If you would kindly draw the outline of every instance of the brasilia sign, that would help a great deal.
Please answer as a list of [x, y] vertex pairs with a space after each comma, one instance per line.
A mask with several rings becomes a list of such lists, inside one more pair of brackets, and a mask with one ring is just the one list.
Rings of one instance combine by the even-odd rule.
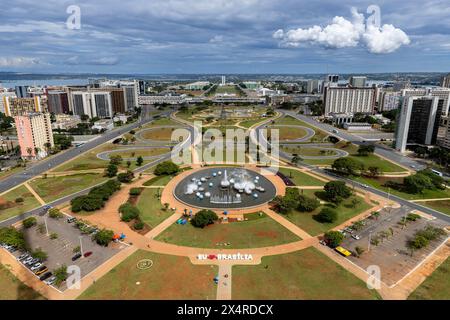
[[253, 258], [252, 254], [246, 254], [236, 253], [234, 254], [198, 254], [197, 257], [198, 260], [230, 260], [245, 261], [249, 261], [253, 260]]

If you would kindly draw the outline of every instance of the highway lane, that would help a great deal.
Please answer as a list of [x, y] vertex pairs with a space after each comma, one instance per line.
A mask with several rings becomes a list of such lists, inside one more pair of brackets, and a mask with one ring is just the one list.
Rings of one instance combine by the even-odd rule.
[[[297, 166], [307, 168], [316, 173], [320, 175], [324, 175], [330, 179], [343, 181], [355, 187], [360, 189], [363, 193], [368, 191], [372, 193], [392, 200], [398, 202], [401, 206], [426, 213], [445, 222], [450, 224], [450, 216], [433, 209], [426, 207], [414, 202], [409, 201], [394, 195], [350, 179], [348, 179], [312, 165], [301, 163]], [[266, 121], [257, 126], [254, 131], [250, 133], [250, 137], [254, 142], [257, 141], [256, 137], [258, 136], [263, 137], [263, 135], [259, 135], [258, 131], [265, 128], [265, 125], [269, 122]], [[280, 150], [279, 153], [280, 158], [288, 162], [291, 160], [291, 155], [288, 154]], [[299, 119], [304, 121], [303, 116], [298, 118]], [[282, 113], [291, 114], [287, 112], [281, 111]], [[317, 122], [313, 120], [314, 125]], [[309, 120], [308, 123], [313, 125]], [[297, 118], [294, 114], [293, 116]], [[345, 133], [342, 135], [346, 135]], [[322, 129], [321, 127], [318, 128]]]
[[[72, 148], [54, 156], [46, 160], [39, 161], [38, 163], [31, 165], [22, 172], [10, 176], [0, 181], [0, 193], [4, 192], [28, 180], [45, 172], [90, 150], [129, 131], [147, 123], [153, 119], [146, 110], [143, 110], [144, 115], [139, 120], [132, 124], [117, 128], [103, 134], [97, 138], [79, 147]], [[164, 114], [169, 114], [166, 111]]]
[[[276, 110], [285, 114], [293, 117], [297, 119], [305, 122], [326, 132], [331, 135], [344, 140], [350, 141], [355, 144], [358, 145], [366, 144], [362, 138], [336, 128], [328, 124], [322, 123], [310, 117], [305, 116], [292, 111]], [[403, 166], [417, 170], [425, 169], [426, 166], [414, 160], [409, 158], [394, 150], [385, 146], [381, 146], [374, 143], [375, 149], [375, 153], [392, 161]], [[337, 129], [337, 133], [333, 132]]]

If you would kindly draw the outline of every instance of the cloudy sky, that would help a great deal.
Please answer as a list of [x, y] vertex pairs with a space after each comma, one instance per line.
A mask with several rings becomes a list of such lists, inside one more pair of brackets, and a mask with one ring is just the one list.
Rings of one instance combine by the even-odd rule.
[[[305, 73], [348, 72], [450, 71], [450, 0], [391, 0], [387, 1], [339, 0], [107, 0], [10, 0], [4, 2], [0, 14], [0, 71], [41, 72], [173, 73]], [[80, 8], [80, 29], [77, 28], [76, 10], [73, 6]], [[381, 9], [378, 19], [373, 5]]]

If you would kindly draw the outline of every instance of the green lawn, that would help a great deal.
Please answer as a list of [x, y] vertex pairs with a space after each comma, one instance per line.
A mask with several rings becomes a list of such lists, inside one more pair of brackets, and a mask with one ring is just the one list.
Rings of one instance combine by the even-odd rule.
[[297, 145], [282, 145], [279, 150], [292, 154], [298, 154], [300, 157], [305, 156], [312, 156], [316, 157], [327, 156], [332, 156], [336, 155], [336, 151], [328, 149], [310, 148]]
[[[157, 196], [158, 192], [158, 189], [149, 189], [145, 188], [142, 192], [137, 203], [137, 206], [141, 212], [141, 216], [142, 221], [149, 225], [149, 226], [153, 228], [169, 217], [173, 213], [170, 209], [166, 211], [162, 210], [163, 206]], [[162, 192], [162, 189], [159, 191]]]
[[[21, 186], [10, 191], [5, 194], [0, 196], [0, 222], [7, 219], [24, 213], [40, 206], [40, 204], [37, 199], [33, 196], [25, 186]], [[19, 198], [19, 197], [23, 198], [25, 202], [19, 203], [15, 203], [15, 199]]]
[[381, 299], [376, 290], [369, 290], [364, 282], [314, 248], [308, 248], [303, 250], [287, 254], [263, 257], [261, 264], [253, 266], [233, 266], [232, 277], [233, 275], [232, 287], [233, 299], [242, 300], [318, 300], [325, 299], [348, 300]]
[[287, 140], [293, 140], [302, 138], [306, 136], [307, 134], [306, 130], [301, 128], [296, 127], [292, 127], [278, 126], [275, 125], [268, 128], [268, 137], [272, 136], [271, 135], [271, 131], [274, 130], [278, 130], [279, 138], [280, 141]]
[[0, 264], [0, 300], [38, 300], [44, 299], [40, 294], [29, 287], [23, 283], [12, 274], [4, 265]]
[[[366, 156], [359, 156], [357, 153], [358, 147], [352, 144], [348, 144], [340, 142], [334, 145], [333, 148], [339, 149], [345, 151], [349, 153], [348, 157], [363, 163], [366, 168], [373, 166], [379, 167], [381, 171], [386, 173], [393, 172], [404, 172], [407, 170], [399, 166], [394, 163], [379, 157], [377, 155], [373, 154]], [[335, 159], [305, 159], [304, 162], [308, 164], [315, 165], [324, 165], [331, 166]]]
[[243, 121], [239, 123], [239, 125], [246, 128], [250, 128], [252, 126], [256, 124], [264, 121], [269, 119], [271, 118], [261, 118], [263, 117], [255, 119]]
[[[216, 292], [217, 288], [213, 281], [218, 271], [217, 266], [201, 265], [193, 265], [188, 258], [183, 257], [160, 254], [139, 250], [126, 259], [97, 281], [77, 298], [81, 300], [170, 300], [214, 300], [216, 297]], [[153, 264], [151, 268], [144, 270], [137, 269], [137, 263], [143, 259], [148, 259], [152, 260]]]
[[107, 178], [102, 176], [103, 174], [88, 173], [86, 174], [78, 174], [65, 176], [41, 178], [37, 178], [28, 183], [46, 202], [51, 202], [60, 198], [82, 190], [107, 180]]
[[286, 176], [290, 178], [292, 182], [293, 182], [298, 186], [322, 186], [326, 183], [324, 182], [319, 180], [310, 175], [294, 169], [283, 168], [279, 168], [279, 171]]
[[172, 178], [173, 180], [173, 176], [169, 175], [165, 175], [161, 176], [158, 176], [154, 177], [143, 183], [144, 186], [165, 186]]
[[324, 140], [325, 138], [329, 136], [327, 133], [303, 121], [294, 118], [290, 116], [285, 116], [275, 120], [275, 125], [279, 124], [288, 125], [298, 125], [310, 128], [314, 130], [315, 132], [315, 136], [309, 141], [312, 142], [320, 142]]
[[418, 202], [418, 204], [428, 207], [429, 207], [435, 210], [439, 211], [448, 215], [450, 215], [450, 200], [444, 200], [440, 201], [432, 201], [422, 202]]
[[[286, 216], [286, 218], [304, 230], [308, 233], [314, 236], [325, 232], [336, 226], [341, 224], [347, 220], [363, 212], [372, 206], [368, 204], [360, 197], [354, 196], [360, 199], [360, 203], [353, 208], [351, 206], [351, 200], [353, 197], [348, 199], [344, 201], [335, 209], [338, 213], [338, 218], [335, 222], [331, 223], [320, 223], [314, 219], [314, 215], [318, 214], [322, 208], [331, 205], [327, 204], [322, 204], [319, 208], [312, 212], [304, 212], [294, 211]], [[313, 196], [316, 191], [312, 190], [303, 190], [303, 193], [308, 196]]]
[[253, 248], [277, 245], [300, 240], [298, 237], [269, 217], [264, 214], [260, 217], [255, 218], [256, 214], [250, 215], [253, 218], [248, 221], [238, 222], [234, 222], [226, 224], [217, 224], [211, 225], [202, 229], [193, 227], [191, 224], [179, 225], [175, 223], [155, 238], [156, 240], [169, 243], [192, 247], [213, 248], [222, 248], [216, 243], [231, 243], [225, 248]]
[[415, 290], [407, 299], [414, 300], [450, 300], [450, 258], [448, 258]]
[[393, 189], [392, 188], [388, 188], [384, 186], [385, 182], [389, 180], [394, 181], [401, 183], [403, 179], [402, 178], [382, 177], [377, 178], [361, 177], [355, 177], [354, 180], [361, 182], [376, 188], [403, 198], [407, 200], [424, 199], [450, 198], [450, 189], [448, 188], [444, 190], [426, 190], [421, 194], [411, 194]]

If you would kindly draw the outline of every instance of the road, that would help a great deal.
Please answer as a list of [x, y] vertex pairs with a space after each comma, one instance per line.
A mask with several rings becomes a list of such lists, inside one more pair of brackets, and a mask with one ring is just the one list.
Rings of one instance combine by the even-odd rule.
[[[69, 149], [46, 160], [43, 160], [31, 165], [22, 172], [10, 176], [0, 181], [0, 193], [4, 192], [14, 187], [59, 165], [106, 142], [115, 138], [150, 121], [154, 118], [149, 115], [149, 110], [144, 108], [143, 109], [141, 119], [132, 124], [117, 128], [105, 133], [97, 138], [79, 147]], [[168, 111], [161, 114], [168, 115]]]
[[[364, 191], [368, 191], [372, 193], [397, 202], [401, 205], [412, 210], [417, 210], [431, 215], [447, 223], [450, 223], [450, 216], [432, 209], [407, 200], [353, 180], [342, 177], [325, 170], [312, 165], [302, 163], [298, 166], [307, 168], [318, 174], [326, 176], [331, 179], [344, 181], [349, 184]], [[350, 134], [346, 133], [340, 133], [341, 129], [338, 134], [332, 132], [335, 128], [331, 126], [317, 122], [315, 120], [296, 113], [277, 110], [281, 113], [286, 114], [303, 121], [331, 134], [345, 140], [351, 141], [356, 144], [360, 144], [362, 143], [361, 139], [357, 138]], [[419, 168], [422, 166], [416, 162], [401, 155], [394, 151], [384, 150], [387, 152], [381, 155], [396, 163], [405, 164], [412, 164]], [[264, 137], [260, 135], [256, 132], [264, 128], [269, 121], [266, 121], [257, 126], [254, 131], [250, 133], [250, 138], [255, 142], [257, 136]], [[279, 153], [280, 158], [290, 162], [292, 156], [280, 150]], [[376, 153], [379, 154], [379, 148], [376, 148]]]
[[[305, 122], [326, 132], [331, 135], [344, 140], [350, 141], [357, 145], [365, 144], [364, 139], [360, 137], [351, 134], [339, 129], [339, 130], [332, 126], [315, 120], [314, 118], [305, 116], [292, 111], [276, 110], [285, 114]], [[375, 146], [375, 153], [392, 161], [403, 166], [417, 170], [425, 169], [426, 166], [414, 160], [409, 158], [394, 150], [386, 146], [382, 146], [378, 144], [374, 144]], [[337, 134], [334, 130], [338, 131]]]

